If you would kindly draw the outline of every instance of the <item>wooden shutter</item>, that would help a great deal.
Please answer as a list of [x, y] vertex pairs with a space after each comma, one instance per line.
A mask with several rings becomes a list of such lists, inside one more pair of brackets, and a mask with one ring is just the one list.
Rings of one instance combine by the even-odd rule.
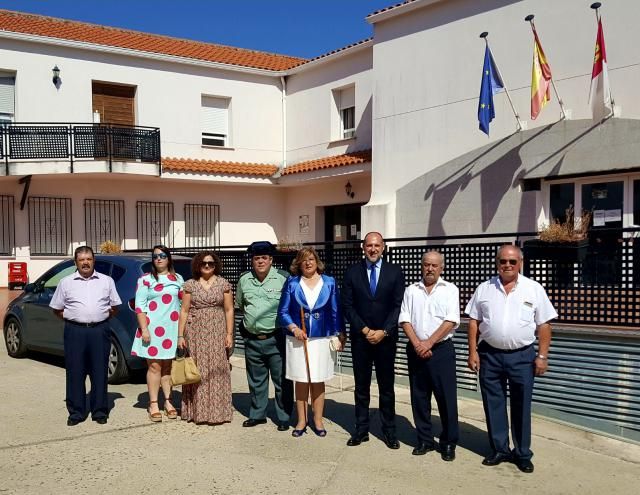
[[134, 107], [136, 87], [96, 82], [92, 82], [93, 104], [93, 112], [98, 111], [100, 115], [101, 123], [128, 125], [135, 125], [135, 116]]

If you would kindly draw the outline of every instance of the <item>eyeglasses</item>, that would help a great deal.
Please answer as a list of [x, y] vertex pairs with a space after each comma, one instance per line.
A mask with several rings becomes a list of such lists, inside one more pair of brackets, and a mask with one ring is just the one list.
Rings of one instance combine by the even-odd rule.
[[202, 261], [200, 264], [201, 267], [209, 267], [214, 268], [215, 266], [215, 262], [213, 261]]
[[168, 258], [167, 254], [163, 253], [157, 253], [152, 255], [152, 259], [155, 260], [159, 259], [163, 260]]
[[507, 263], [513, 266], [514, 266], [520, 261], [516, 259], [499, 259], [500, 266], [501, 265], [506, 265]]

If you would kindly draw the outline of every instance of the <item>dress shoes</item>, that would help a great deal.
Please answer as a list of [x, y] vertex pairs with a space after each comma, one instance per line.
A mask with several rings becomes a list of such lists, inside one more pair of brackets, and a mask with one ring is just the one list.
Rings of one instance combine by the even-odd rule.
[[77, 425], [82, 421], [80, 420], [69, 417], [67, 420], [67, 426], [75, 426]]
[[496, 452], [491, 455], [484, 458], [482, 464], [486, 466], [495, 466], [500, 464], [503, 462], [511, 462], [512, 458], [511, 454], [508, 454]]
[[289, 425], [286, 423], [279, 423], [277, 427], [277, 430], [280, 431], [286, 431], [289, 429]]
[[515, 462], [518, 469], [524, 473], [532, 473], [534, 470], [534, 466], [532, 462], [530, 460], [526, 459], [520, 459]]
[[243, 428], [244, 427], [254, 427], [261, 424], [266, 424], [267, 420], [263, 418], [264, 419], [256, 419], [250, 418], [246, 420], [242, 423]]
[[384, 440], [384, 442], [389, 449], [391, 449], [395, 450], [400, 448], [400, 446], [399, 442], [395, 436], [394, 434], [385, 434], [384, 436], [383, 434]]
[[347, 441], [347, 446], [357, 446], [364, 442], [368, 442], [369, 441], [369, 437], [368, 433], [359, 434], [357, 433], [353, 435], [352, 435], [350, 439]]
[[440, 452], [442, 460], [449, 462], [453, 461], [455, 458], [455, 445], [452, 445], [449, 444], [445, 445], [441, 445], [440, 450]]
[[428, 444], [424, 442], [420, 442], [413, 450], [411, 454], [417, 456], [424, 455], [427, 453], [435, 450], [435, 448], [433, 444]]
[[107, 424], [107, 417], [100, 417], [94, 420], [96, 423], [102, 425]]

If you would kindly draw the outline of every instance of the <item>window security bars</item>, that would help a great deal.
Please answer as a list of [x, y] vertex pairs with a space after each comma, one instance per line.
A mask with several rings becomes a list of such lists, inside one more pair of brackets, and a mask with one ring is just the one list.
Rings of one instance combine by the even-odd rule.
[[201, 248], [218, 245], [219, 241], [220, 206], [211, 204], [185, 204], [184, 208], [185, 228], [185, 246], [188, 248]]
[[72, 239], [71, 198], [39, 197], [28, 197], [29, 225], [29, 242], [31, 255], [61, 255], [65, 256], [69, 254], [69, 249]]
[[174, 210], [173, 203], [163, 202], [137, 201], [136, 205], [137, 215], [137, 240], [139, 249], [150, 249], [155, 245], [161, 244], [172, 248], [174, 241], [174, 233], [173, 228]]
[[119, 246], [123, 245], [125, 230], [124, 201], [119, 200], [86, 199], [84, 203], [85, 219], [85, 229], [86, 243], [97, 251], [104, 242], [110, 241]]
[[0, 195], [0, 255], [13, 255], [15, 246], [14, 197], [10, 196]]

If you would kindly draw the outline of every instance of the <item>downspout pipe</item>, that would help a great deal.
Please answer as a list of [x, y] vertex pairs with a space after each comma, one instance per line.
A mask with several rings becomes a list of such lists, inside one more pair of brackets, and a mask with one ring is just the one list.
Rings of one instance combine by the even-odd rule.
[[277, 170], [273, 176], [273, 178], [277, 178], [281, 177], [287, 165], [287, 138], [286, 101], [286, 76], [280, 76], [281, 88], [281, 96], [282, 140], [282, 157], [281, 162]]

